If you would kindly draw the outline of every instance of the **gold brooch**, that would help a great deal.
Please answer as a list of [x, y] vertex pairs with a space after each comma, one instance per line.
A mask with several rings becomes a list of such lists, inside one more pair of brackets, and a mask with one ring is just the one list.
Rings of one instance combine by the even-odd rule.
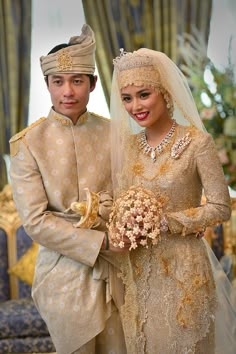
[[72, 70], [72, 58], [70, 54], [66, 51], [63, 48], [57, 56], [58, 66], [59, 71], [70, 70]]

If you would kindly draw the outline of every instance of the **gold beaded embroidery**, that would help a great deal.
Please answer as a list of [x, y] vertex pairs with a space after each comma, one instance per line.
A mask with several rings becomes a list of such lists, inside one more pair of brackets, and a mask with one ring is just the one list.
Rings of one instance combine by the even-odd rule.
[[135, 163], [134, 165], [132, 165], [131, 169], [134, 175], [138, 176], [143, 174], [144, 172], [144, 167], [142, 163], [140, 162]]
[[[64, 118], [61, 116], [56, 114], [56, 113], [54, 114], [53, 115], [53, 119], [54, 119], [60, 123], [65, 126], [69, 126], [73, 125], [73, 124], [70, 118]], [[82, 124], [86, 122], [88, 118], [88, 112], [86, 112], [80, 116], [78, 122], [78, 124]]]
[[18, 155], [17, 154], [19, 150], [19, 140], [22, 139], [23, 139], [27, 132], [36, 126], [40, 124], [45, 120], [48, 119], [45, 117], [41, 117], [41, 118], [34, 122], [29, 126], [24, 129], [20, 132], [16, 134], [11, 138], [9, 142], [10, 142], [10, 154], [12, 157], [16, 155]]
[[63, 118], [60, 116], [56, 114], [53, 114], [53, 118], [57, 121], [61, 123], [62, 125], [66, 126], [70, 126], [72, 123], [72, 121], [68, 118], [69, 119]]
[[191, 208], [186, 210], [185, 209], [184, 214], [189, 217], [195, 216], [198, 212], [198, 209], [194, 208]]
[[161, 86], [160, 79], [158, 71], [152, 66], [143, 68], [137, 68], [135, 67], [131, 69], [122, 71], [119, 74], [118, 82], [120, 88], [126, 87], [133, 84], [137, 86], [149, 85], [158, 88], [162, 87]]
[[164, 162], [160, 164], [158, 174], [160, 175], [158, 176], [164, 175], [170, 170], [171, 166], [171, 164], [169, 160], [168, 160], [164, 161]]
[[121, 49], [121, 54], [113, 60], [114, 67], [116, 68], [119, 73], [118, 78], [119, 87], [121, 88], [126, 87], [133, 84], [137, 86], [141, 86], [146, 84], [152, 86], [157, 87], [161, 86], [160, 79], [160, 75], [158, 71], [158, 68], [154, 65], [153, 58], [139, 55], [136, 51], [132, 53], [128, 53]]

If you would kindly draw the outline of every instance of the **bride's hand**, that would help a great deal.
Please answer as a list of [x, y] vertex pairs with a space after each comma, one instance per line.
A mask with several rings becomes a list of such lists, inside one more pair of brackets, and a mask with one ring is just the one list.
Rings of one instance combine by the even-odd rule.
[[[115, 246], [112, 243], [110, 239], [109, 241], [109, 237], [108, 235], [108, 240], [107, 242], [106, 237], [105, 235], [104, 240], [102, 245], [102, 249], [104, 250], [108, 250], [114, 252], [119, 253], [127, 251], [129, 251], [131, 246], [131, 242], [129, 238], [126, 236], [124, 236], [122, 242], [123, 240], [123, 247]], [[141, 239], [139, 241], [137, 238], [137, 244], [139, 244]], [[139, 235], [138, 238], [140, 237]]]
[[124, 247], [121, 248], [121, 247], [114, 246], [110, 240], [109, 245], [109, 250], [113, 252], [121, 253], [122, 252], [129, 251], [129, 249], [131, 245], [131, 243], [128, 237], [125, 236], [123, 237]]

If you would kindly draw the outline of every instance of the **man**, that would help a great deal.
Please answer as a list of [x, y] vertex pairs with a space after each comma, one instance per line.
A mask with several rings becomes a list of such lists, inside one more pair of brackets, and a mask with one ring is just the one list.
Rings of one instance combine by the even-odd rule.
[[[36, 305], [47, 325], [58, 354], [83, 353], [126, 353], [118, 309], [122, 302], [122, 286], [116, 272], [116, 253], [107, 251], [108, 243], [102, 211], [95, 222], [93, 228], [85, 228], [71, 206], [86, 199], [94, 193], [111, 190], [110, 161], [110, 125], [109, 120], [88, 112], [86, 108], [90, 93], [95, 89], [97, 78], [94, 74], [95, 66], [95, 43], [93, 31], [88, 25], [84, 25], [80, 36], [72, 37], [68, 43], [57, 46], [47, 55], [40, 58], [41, 66], [53, 105], [47, 118], [40, 119], [19, 133], [10, 140], [11, 152], [11, 179], [15, 203], [26, 231], [40, 246], [36, 267], [32, 295]], [[107, 209], [105, 204], [100, 210]], [[107, 197], [102, 199], [106, 202]]]

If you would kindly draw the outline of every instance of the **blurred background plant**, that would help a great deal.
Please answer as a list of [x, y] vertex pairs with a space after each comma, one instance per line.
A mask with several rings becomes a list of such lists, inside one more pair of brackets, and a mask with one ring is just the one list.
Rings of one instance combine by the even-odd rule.
[[179, 37], [179, 42], [180, 58], [183, 63], [180, 67], [187, 78], [198, 109], [206, 130], [213, 136], [224, 171], [227, 182], [232, 189], [236, 190], [236, 80], [235, 67], [232, 63], [232, 43], [233, 37], [230, 38], [228, 50], [228, 64], [224, 67], [216, 67], [212, 61], [207, 56], [207, 46], [203, 38], [197, 29], [193, 29], [193, 36], [186, 33]]

